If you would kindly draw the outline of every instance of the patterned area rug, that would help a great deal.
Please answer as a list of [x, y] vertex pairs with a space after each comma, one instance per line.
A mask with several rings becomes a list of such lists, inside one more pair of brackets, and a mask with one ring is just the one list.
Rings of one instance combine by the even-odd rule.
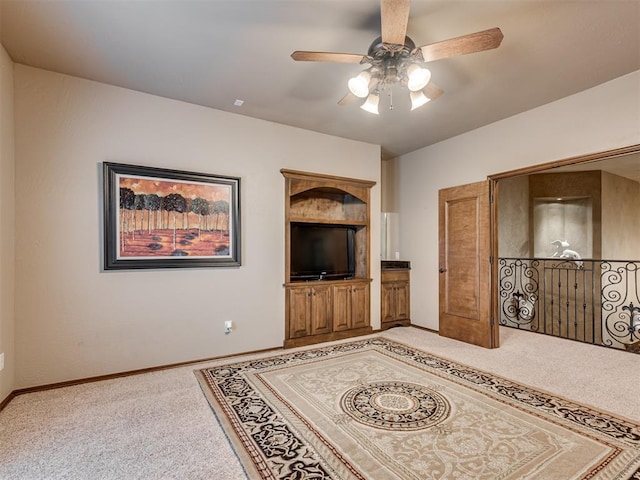
[[251, 479], [361, 479], [365, 480], [408, 479], [420, 480], [429, 479], [629, 479], [640, 473], [640, 426], [569, 401], [383, 338], [369, 339], [290, 353], [259, 360], [238, 362], [195, 371], [204, 392]]

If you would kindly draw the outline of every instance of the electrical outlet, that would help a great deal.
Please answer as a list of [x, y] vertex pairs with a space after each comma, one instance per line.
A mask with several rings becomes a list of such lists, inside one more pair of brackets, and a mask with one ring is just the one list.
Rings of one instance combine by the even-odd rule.
[[0, 353], [0, 370], [1, 372], [4, 368], [4, 353]]
[[225, 321], [224, 325], [225, 329], [225, 334], [227, 334], [231, 333], [233, 326], [233, 322], [231, 321]]

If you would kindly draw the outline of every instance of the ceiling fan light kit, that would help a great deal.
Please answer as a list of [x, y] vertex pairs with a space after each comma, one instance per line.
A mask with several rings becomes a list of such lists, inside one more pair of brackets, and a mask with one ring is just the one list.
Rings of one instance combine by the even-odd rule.
[[419, 47], [406, 34], [409, 14], [410, 0], [381, 0], [381, 19], [382, 35], [372, 42], [366, 55], [326, 52], [294, 51], [291, 56], [295, 61], [309, 61], [370, 64], [367, 68], [349, 80], [347, 85], [350, 93], [338, 103], [344, 105], [351, 103], [348, 97], [367, 98], [360, 108], [370, 113], [379, 114], [378, 107], [381, 92], [397, 83], [408, 89], [411, 101], [411, 111], [440, 96], [444, 92], [431, 81], [431, 72], [423, 66], [426, 62], [498, 48], [504, 36], [498, 27]]
[[[419, 92], [427, 86], [431, 77], [431, 72], [426, 68], [420, 66], [421, 58], [420, 50], [416, 50], [410, 38], [406, 37], [405, 44], [401, 46], [396, 45], [390, 46], [382, 42], [380, 38], [375, 40], [370, 47], [368, 56], [362, 61], [372, 64], [369, 67], [348, 81], [349, 91], [358, 98], [366, 98], [372, 95], [376, 95], [365, 102], [361, 107], [368, 112], [378, 114], [379, 95], [393, 84], [400, 83], [411, 92]], [[412, 95], [412, 110], [424, 104], [429, 100], [423, 93], [421, 96]]]
[[431, 99], [425, 95], [422, 91], [410, 91], [411, 109], [412, 111], [422, 106], [430, 101]]
[[371, 78], [371, 74], [368, 69], [361, 72], [356, 76], [352, 78], [348, 81], [348, 85], [349, 91], [357, 97], [364, 98], [368, 96], [369, 92], [369, 86]]
[[418, 64], [414, 63], [407, 68], [407, 86], [410, 91], [414, 92], [419, 91], [426, 87], [431, 77], [431, 73], [428, 69], [418, 66]]
[[361, 109], [374, 114], [379, 114], [378, 107], [380, 98], [378, 93], [372, 93], [368, 95], [368, 96], [364, 104], [361, 105]]

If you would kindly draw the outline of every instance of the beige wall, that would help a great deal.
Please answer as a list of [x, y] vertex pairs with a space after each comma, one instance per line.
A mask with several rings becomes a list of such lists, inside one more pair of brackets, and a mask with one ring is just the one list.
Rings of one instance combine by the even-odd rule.
[[400, 237], [402, 256], [412, 262], [411, 307], [412, 322], [428, 328], [438, 329], [438, 189], [484, 180], [488, 175], [579, 155], [640, 143], [640, 70], [602, 85], [400, 157], [394, 160], [398, 172], [394, 190], [400, 214]]
[[602, 171], [602, 258], [608, 260], [640, 260], [640, 183]]
[[[7, 368], [0, 374], [1, 394], [19, 388], [282, 345], [284, 322], [283, 181], [278, 169], [290, 168], [380, 181], [379, 147], [244, 117], [27, 67], [15, 65], [15, 208], [15, 296], [3, 285], [0, 347], [7, 349]], [[481, 180], [493, 173], [640, 142], [640, 71], [590, 90], [395, 159], [386, 165], [393, 196], [384, 201], [400, 213], [397, 236], [402, 258], [412, 261], [412, 321], [437, 330], [437, 191], [441, 188]], [[243, 267], [232, 269], [161, 270], [124, 272], [101, 272], [101, 204], [100, 163], [110, 161], [242, 176]], [[5, 181], [14, 174], [12, 122], [6, 125], [9, 68], [14, 66], [2, 51], [0, 87], [2, 115], [0, 173], [4, 210]], [[372, 190], [372, 324], [379, 327], [379, 216], [381, 196], [379, 184]], [[13, 288], [12, 257], [2, 249], [0, 280]], [[0, 219], [3, 240], [12, 233], [13, 209]], [[235, 320], [237, 329], [228, 337], [223, 334], [223, 320]], [[15, 322], [5, 308], [15, 298]], [[15, 326], [15, 360], [11, 352]]]
[[[640, 183], [605, 171], [594, 170], [581, 172], [538, 174], [513, 177], [499, 181], [498, 223], [500, 228], [498, 239], [499, 257], [541, 257], [550, 256], [555, 251], [555, 247], [549, 244], [549, 238], [560, 238], [571, 241], [571, 249], [576, 250], [585, 258], [613, 260], [640, 260], [640, 222], [637, 221], [640, 208]], [[586, 220], [581, 217], [572, 222], [568, 219], [564, 219], [566, 229], [573, 223], [586, 230], [581, 238], [567, 238], [561, 235], [552, 235], [539, 245], [540, 253], [529, 252], [528, 248], [530, 231], [538, 234], [533, 222], [528, 221], [529, 211], [534, 203], [534, 197], [571, 197], [558, 203], [551, 201], [543, 207], [551, 209], [568, 204], [587, 203], [597, 211], [591, 212]], [[601, 239], [601, 246], [597, 244], [597, 255], [592, 255], [591, 245], [594, 238]], [[588, 241], [588, 247], [579, 243]], [[529, 195], [530, 184], [533, 194]]]
[[381, 219], [381, 260], [392, 260], [399, 256], [401, 252], [399, 250], [400, 247], [398, 235], [401, 229], [399, 227], [399, 214], [397, 206], [395, 203], [396, 199], [393, 193], [393, 187], [396, 182], [395, 173], [395, 163], [384, 158], [381, 162], [381, 205], [383, 213]]
[[[374, 180], [371, 212], [380, 212], [380, 147], [218, 111], [16, 64], [15, 88], [16, 156], [16, 389], [25, 387], [235, 353], [281, 346], [284, 338], [284, 180], [279, 170], [285, 168]], [[102, 229], [100, 168], [103, 161], [118, 162], [242, 177], [242, 266], [238, 268], [177, 269], [101, 272]], [[373, 328], [379, 328], [379, 235], [371, 234]], [[234, 320], [236, 328], [231, 335], [224, 335], [224, 320]], [[372, 232], [379, 232], [379, 214], [372, 216]]]
[[498, 237], [498, 256], [503, 257], [521, 258], [531, 257], [531, 247], [529, 241], [529, 176], [518, 176], [502, 180], [498, 184], [498, 223], [500, 230]]
[[14, 146], [14, 116], [13, 85], [14, 65], [4, 48], [0, 47], [0, 353], [4, 353], [4, 361], [5, 367], [0, 373], [0, 401], [4, 400], [14, 389], [15, 356], [14, 351], [14, 221], [15, 194], [14, 185], [15, 177]]
[[383, 212], [397, 212], [397, 208], [395, 204], [395, 198], [393, 195], [393, 191], [391, 187], [395, 184], [395, 180], [394, 163], [384, 158], [381, 162], [381, 207]]
[[[556, 248], [550, 243], [557, 240], [568, 241], [570, 250], [577, 251], [582, 258], [602, 258], [602, 231], [601, 220], [602, 208], [601, 171], [586, 171], [567, 173], [544, 173], [529, 176], [529, 187], [530, 237], [534, 257], [545, 257], [554, 255]], [[565, 198], [561, 201], [555, 201], [557, 197]]]

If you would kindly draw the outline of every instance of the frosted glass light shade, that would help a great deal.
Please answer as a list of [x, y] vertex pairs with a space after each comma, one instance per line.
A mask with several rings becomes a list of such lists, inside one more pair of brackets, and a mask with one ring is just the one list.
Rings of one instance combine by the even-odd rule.
[[370, 94], [364, 104], [360, 108], [370, 113], [379, 114], [378, 108], [379, 100], [379, 95], [375, 94]]
[[416, 64], [411, 64], [407, 70], [408, 81], [407, 86], [410, 91], [418, 91], [423, 89], [427, 85], [430, 80], [431, 76], [431, 72], [427, 69], [421, 67]]
[[367, 70], [361, 72], [356, 76], [352, 78], [348, 81], [348, 87], [350, 92], [354, 95], [360, 98], [365, 98], [369, 93], [369, 83], [371, 78], [371, 74]]
[[411, 106], [411, 110], [418, 108], [429, 102], [431, 100], [421, 91], [410, 91]]

